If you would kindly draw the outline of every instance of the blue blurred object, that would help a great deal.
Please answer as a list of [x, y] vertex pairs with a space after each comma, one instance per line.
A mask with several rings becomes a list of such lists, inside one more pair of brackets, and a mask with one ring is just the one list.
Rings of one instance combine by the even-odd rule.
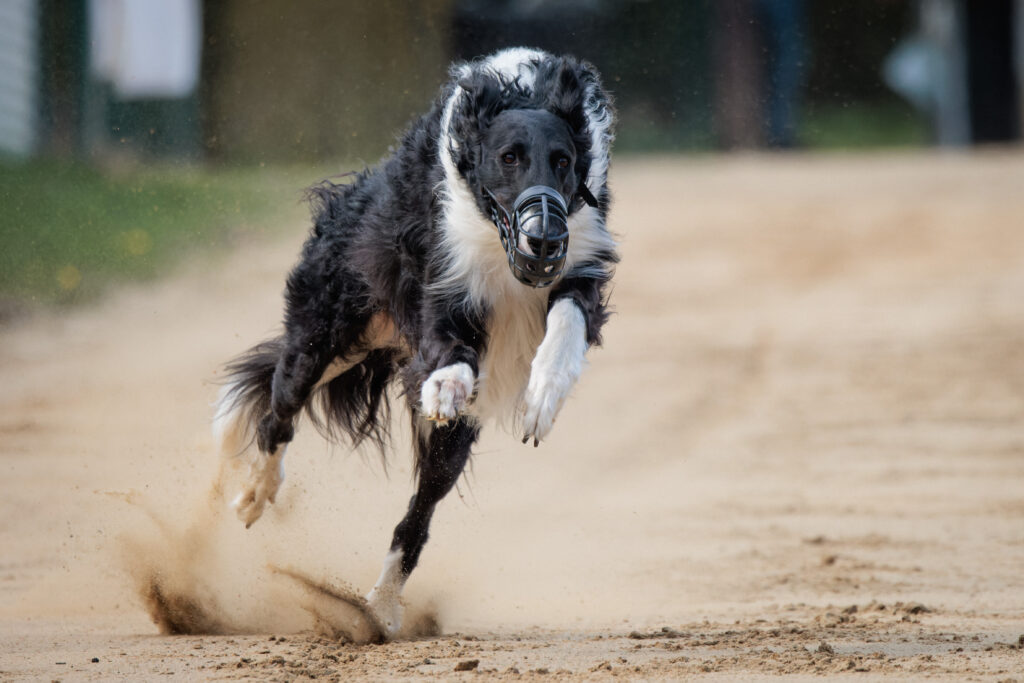
[[779, 148], [789, 148], [795, 146], [797, 139], [799, 104], [805, 79], [808, 50], [807, 45], [805, 4], [803, 0], [756, 0], [755, 10], [763, 27], [762, 36], [768, 56], [766, 101], [767, 107], [767, 120], [766, 141], [769, 146]]

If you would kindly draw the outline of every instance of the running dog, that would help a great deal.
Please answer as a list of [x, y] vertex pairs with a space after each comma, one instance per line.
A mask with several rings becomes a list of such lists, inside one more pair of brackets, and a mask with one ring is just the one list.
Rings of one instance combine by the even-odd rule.
[[366, 440], [384, 448], [390, 422], [389, 386], [397, 381], [412, 416], [417, 490], [395, 532], [379, 579], [366, 598], [369, 610], [388, 638], [399, 630], [402, 617], [400, 594], [424, 547], [433, 511], [461, 475], [485, 420], [513, 418], [525, 443], [544, 439], [584, 366], [587, 349], [601, 342], [601, 330], [608, 317], [607, 294], [617, 257], [616, 244], [605, 225], [609, 201], [607, 180], [615, 113], [596, 71], [588, 62], [518, 47], [454, 67], [431, 111], [411, 125], [395, 151], [375, 169], [361, 172], [348, 184], [323, 183], [310, 189], [314, 226], [287, 281], [283, 335], [258, 344], [227, 365], [213, 427], [226, 457], [249, 451], [251, 472], [232, 506], [248, 528], [273, 501], [284, 479], [283, 458], [303, 408], [327, 437], [346, 437], [355, 446]]

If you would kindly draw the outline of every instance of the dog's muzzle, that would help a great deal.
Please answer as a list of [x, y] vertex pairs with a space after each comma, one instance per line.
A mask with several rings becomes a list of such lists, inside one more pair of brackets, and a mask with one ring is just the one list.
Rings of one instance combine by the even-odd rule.
[[490, 191], [486, 191], [491, 200], [491, 218], [497, 227], [502, 245], [506, 252], [510, 269], [515, 277], [521, 282], [532, 287], [541, 288], [551, 285], [561, 274], [565, 263], [568, 247], [569, 232], [567, 223], [568, 209], [560, 193], [550, 187], [537, 185], [526, 189], [516, 198], [511, 214], [505, 210]]

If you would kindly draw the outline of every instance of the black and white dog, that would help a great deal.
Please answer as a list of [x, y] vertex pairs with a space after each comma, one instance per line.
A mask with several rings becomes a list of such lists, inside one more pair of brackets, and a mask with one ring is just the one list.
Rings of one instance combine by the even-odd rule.
[[254, 347], [231, 363], [218, 402], [214, 428], [225, 456], [236, 456], [256, 440], [249, 478], [233, 504], [241, 520], [249, 527], [274, 500], [283, 479], [283, 457], [303, 407], [328, 436], [346, 435], [354, 445], [366, 440], [384, 446], [389, 423], [388, 387], [397, 378], [412, 413], [417, 490], [395, 532], [380, 578], [366, 598], [371, 612], [389, 637], [401, 627], [401, 588], [418, 562], [435, 506], [457, 483], [485, 419], [517, 418], [524, 442], [546, 438], [608, 316], [606, 291], [617, 258], [616, 245], [605, 224], [609, 201], [607, 182], [613, 121], [612, 106], [593, 66], [575, 59], [517, 47], [452, 69], [452, 77], [429, 113], [413, 124], [390, 157], [345, 185], [325, 183], [311, 189], [315, 225], [287, 282], [284, 334]]

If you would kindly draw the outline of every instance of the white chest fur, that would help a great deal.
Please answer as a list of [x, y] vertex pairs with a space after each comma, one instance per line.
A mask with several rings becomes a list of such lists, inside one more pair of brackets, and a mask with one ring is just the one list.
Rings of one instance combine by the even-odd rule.
[[488, 326], [488, 344], [479, 365], [480, 372], [477, 387], [477, 397], [468, 411], [482, 420], [494, 419], [508, 427], [513, 427], [509, 420], [518, 414], [518, 405], [523, 395], [530, 375], [531, 363], [543, 338], [548, 297], [546, 291], [531, 290], [522, 285], [518, 285], [523, 291], [492, 303]]

